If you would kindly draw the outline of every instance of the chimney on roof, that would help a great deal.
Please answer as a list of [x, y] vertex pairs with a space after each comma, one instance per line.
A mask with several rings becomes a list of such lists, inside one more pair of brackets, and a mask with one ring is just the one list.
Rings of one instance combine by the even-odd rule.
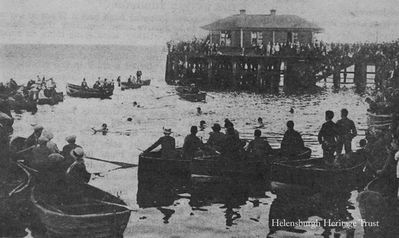
[[246, 10], [244, 9], [242, 9], [238, 12], [240, 12], [240, 15], [245, 15], [246, 14]]
[[273, 16], [277, 15], [276, 14], [276, 9], [271, 9], [270, 11], [270, 15]]

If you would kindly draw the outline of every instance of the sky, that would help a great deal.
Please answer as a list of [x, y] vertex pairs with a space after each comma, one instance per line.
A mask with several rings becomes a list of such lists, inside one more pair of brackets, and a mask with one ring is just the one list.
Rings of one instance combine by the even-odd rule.
[[194, 36], [203, 37], [207, 32], [199, 28], [218, 19], [238, 13], [240, 9], [246, 9], [247, 14], [268, 14], [271, 9], [276, 9], [278, 14], [292, 14], [297, 15], [313, 22], [324, 28], [325, 32], [316, 36], [320, 39], [330, 42], [361, 42], [390, 41], [399, 38], [399, 5], [397, 0], [0, 0], [0, 43], [49, 44], [112, 44], [135, 45], [163, 45], [170, 40], [185, 40], [190, 39]]

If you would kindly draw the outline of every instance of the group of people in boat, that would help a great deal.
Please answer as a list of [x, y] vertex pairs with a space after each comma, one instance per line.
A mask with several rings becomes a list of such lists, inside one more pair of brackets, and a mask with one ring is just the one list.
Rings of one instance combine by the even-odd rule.
[[65, 138], [67, 144], [60, 150], [56, 144], [52, 140], [54, 136], [50, 131], [44, 129], [44, 127], [40, 125], [35, 125], [33, 128], [33, 133], [25, 140], [24, 149], [16, 154], [21, 152], [26, 153], [30, 152], [29, 156], [25, 156], [25, 162], [32, 168], [47, 176], [51, 176], [51, 178], [45, 178], [47, 179], [56, 181], [65, 179], [69, 181], [87, 183], [90, 178], [90, 173], [87, 172], [84, 160], [85, 155], [82, 147], [76, 143], [76, 136], [72, 135]]
[[[272, 148], [268, 142], [266, 137], [262, 137], [261, 127], [254, 130], [254, 139], [247, 144], [247, 140], [240, 139], [239, 132], [234, 128], [234, 124], [228, 119], [225, 119], [224, 124], [224, 133], [220, 124], [216, 123], [211, 127], [212, 129], [206, 142], [204, 142], [204, 133], [206, 126], [206, 122], [201, 119], [199, 127], [193, 125], [190, 129], [190, 134], [185, 137], [182, 152], [182, 157], [185, 159], [191, 159], [196, 156], [198, 151], [202, 151], [205, 153], [216, 154], [220, 154], [225, 158], [238, 159], [243, 156], [245, 152], [250, 155], [251, 158], [259, 159], [263, 159], [274, 153]], [[282, 152], [287, 155], [304, 150], [304, 143], [300, 134], [294, 130], [294, 121], [287, 121], [287, 130], [285, 133], [282, 143]], [[163, 158], [170, 159], [175, 158], [177, 154], [175, 143], [176, 145], [175, 139], [171, 136], [172, 132], [171, 128], [164, 129], [164, 136], [161, 137], [143, 153], [147, 153], [161, 145], [161, 153]]]
[[[127, 84], [131, 85], [132, 84], [142, 84], [142, 72], [143, 71], [139, 70], [136, 72], [136, 76], [134, 76], [130, 75], [127, 80]], [[118, 84], [119, 87], [121, 83], [121, 80], [120, 75], [117, 80]]]
[[24, 94], [28, 96], [28, 98], [32, 101], [36, 101], [40, 99], [45, 98], [52, 97], [56, 92], [56, 84], [53, 78], [50, 78], [46, 79], [44, 75], [41, 79], [39, 75], [37, 75], [37, 79], [28, 81], [28, 82], [25, 89], [24, 87]]
[[[104, 90], [109, 89], [113, 89], [114, 87], [114, 80], [108, 80], [107, 78], [103, 78], [99, 77], [98, 78], [94, 84], [93, 85], [93, 89]], [[81, 86], [84, 90], [88, 90], [89, 88], [89, 87], [85, 78], [83, 78], [81, 85]]]

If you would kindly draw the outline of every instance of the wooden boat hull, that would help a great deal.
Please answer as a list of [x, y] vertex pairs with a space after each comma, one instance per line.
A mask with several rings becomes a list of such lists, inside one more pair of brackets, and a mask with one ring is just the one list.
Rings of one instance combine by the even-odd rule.
[[180, 151], [178, 148], [175, 158], [161, 158], [161, 154], [159, 151], [155, 152], [143, 153], [139, 155], [139, 173], [151, 172], [155, 172], [165, 173], [171, 175], [186, 176], [190, 174], [190, 164], [191, 160], [186, 160], [181, 157]]
[[324, 160], [320, 157], [315, 159], [311, 159], [299, 161], [276, 162], [272, 164], [271, 180], [278, 182], [306, 186], [316, 190], [331, 190], [340, 189], [358, 184], [363, 178], [363, 173], [364, 163], [362, 163], [350, 168], [338, 169], [332, 169], [324, 168]]
[[37, 103], [39, 105], [43, 105], [47, 104], [50, 105], [54, 105], [58, 103], [63, 101], [64, 99], [64, 97], [63, 92], [57, 92], [56, 94], [51, 97], [39, 99]]
[[245, 158], [237, 160], [227, 160], [219, 155], [214, 155], [210, 156], [200, 156], [194, 157], [191, 163], [190, 167], [191, 171], [191, 175], [197, 175], [215, 177], [230, 176], [234, 176], [257, 177], [261, 177], [265, 178], [269, 173], [270, 166], [266, 162], [266, 160], [257, 160], [249, 158]]
[[142, 80], [142, 84], [141, 82], [142, 86], [147, 86], [151, 84], [151, 79], [146, 79], [148, 80]]
[[181, 98], [188, 101], [195, 102], [201, 102], [206, 100], [206, 93], [202, 92], [203, 93], [177, 93], [180, 97]]
[[304, 151], [294, 156], [289, 156], [282, 154], [280, 149], [273, 149], [274, 154], [273, 159], [274, 162], [283, 161], [298, 161], [310, 159], [312, 151], [310, 148], [306, 147], [302, 150]]
[[108, 98], [112, 96], [113, 94], [113, 88], [106, 89], [102, 90], [90, 88], [88, 89], [83, 89], [81, 86], [67, 83], [66, 90], [68, 96], [74, 97], [89, 98]]
[[[48, 192], [43, 192], [36, 188], [32, 188], [31, 199], [35, 213], [44, 225], [50, 237], [90, 237], [94, 238], [113, 237], [122, 237], [130, 216], [130, 210], [123, 207], [102, 204], [96, 205], [82, 204], [85, 206], [73, 205], [69, 205], [69, 201], [83, 202], [92, 199], [96, 199], [116, 204], [126, 205], [123, 201], [116, 197], [92, 186], [85, 184], [80, 184], [76, 194], [72, 194], [76, 191], [74, 189], [72, 193], [58, 192], [49, 195]], [[54, 200], [64, 201], [59, 204], [55, 204]]]
[[141, 88], [142, 84], [134, 83], [130, 83], [130, 84], [126, 82], [121, 82], [121, 90], [132, 89], [136, 89]]

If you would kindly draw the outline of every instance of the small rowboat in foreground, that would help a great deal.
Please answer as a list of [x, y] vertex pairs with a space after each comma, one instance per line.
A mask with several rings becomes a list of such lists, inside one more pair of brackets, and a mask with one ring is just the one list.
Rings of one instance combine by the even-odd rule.
[[391, 114], [377, 114], [368, 112], [367, 115], [367, 123], [369, 127], [376, 127], [381, 129], [383, 128], [387, 128], [392, 125], [393, 119], [393, 115]]
[[323, 190], [332, 190], [354, 185], [358, 184], [363, 178], [363, 169], [365, 165], [365, 161], [348, 168], [333, 168], [326, 165], [323, 158], [313, 158], [315, 159], [276, 162], [272, 164], [272, 173], [271, 177], [273, 181], [284, 183], [311, 187], [312, 189]]
[[114, 88], [112, 87], [108, 87], [101, 89], [97, 89], [91, 88], [85, 89], [78, 85], [68, 83], [66, 87], [67, 96], [68, 95], [72, 97], [91, 98], [108, 98], [112, 96]]
[[131, 210], [127, 206], [121, 199], [99, 189], [87, 184], [75, 184], [77, 185], [65, 188], [57, 188], [57, 191], [47, 191], [36, 187], [32, 189], [31, 200], [34, 210], [44, 225], [50, 237], [107, 237], [111, 238], [116, 237], [122, 237], [125, 229], [129, 220]]

